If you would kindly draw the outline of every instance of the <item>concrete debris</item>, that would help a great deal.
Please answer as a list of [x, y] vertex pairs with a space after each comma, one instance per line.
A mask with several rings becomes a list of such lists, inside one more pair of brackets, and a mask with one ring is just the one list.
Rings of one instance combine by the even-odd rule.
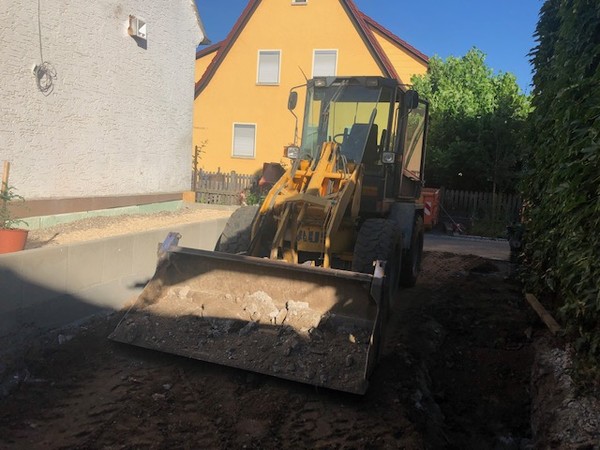
[[271, 324], [278, 315], [280, 311], [275, 305], [271, 297], [266, 293], [262, 291], [258, 291], [245, 297], [244, 300], [244, 309], [248, 314], [251, 321], [261, 322], [261, 320], [268, 320]]

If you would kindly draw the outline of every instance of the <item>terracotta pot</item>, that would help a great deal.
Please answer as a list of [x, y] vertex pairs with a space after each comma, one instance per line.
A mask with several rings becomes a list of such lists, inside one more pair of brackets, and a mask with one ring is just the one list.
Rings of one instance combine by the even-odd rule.
[[24, 250], [28, 234], [28, 230], [22, 229], [0, 229], [0, 254], [14, 252]]

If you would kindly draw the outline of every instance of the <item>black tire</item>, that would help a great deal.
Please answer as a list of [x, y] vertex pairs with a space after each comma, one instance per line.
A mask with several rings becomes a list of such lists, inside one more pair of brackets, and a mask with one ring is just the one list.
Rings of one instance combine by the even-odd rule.
[[235, 254], [247, 252], [250, 246], [252, 227], [253, 222], [258, 213], [259, 207], [255, 205], [251, 206], [243, 206], [238, 209], [230, 216], [220, 237], [214, 250], [226, 253]]
[[367, 219], [362, 225], [359, 231], [355, 244], [352, 265], [352, 271], [373, 274], [374, 270], [373, 262], [376, 260], [386, 260], [386, 277], [388, 277], [388, 283], [389, 293], [394, 294], [398, 284], [398, 280], [400, 261], [400, 233], [397, 225], [394, 221], [385, 219]]
[[402, 261], [402, 270], [400, 280], [401, 285], [407, 287], [412, 287], [416, 284], [421, 268], [421, 264], [423, 251], [424, 233], [424, 226], [423, 219], [420, 215], [416, 215], [413, 227], [410, 247], [403, 256]]
[[385, 259], [386, 263], [382, 302], [379, 306], [380, 320], [376, 323], [374, 332], [375, 338], [374, 347], [375, 361], [379, 361], [383, 353], [383, 348], [385, 339], [386, 325], [390, 315], [392, 302], [395, 298], [399, 284], [401, 245], [401, 234], [396, 223], [390, 220], [382, 219], [367, 219], [362, 225], [359, 231], [355, 245], [352, 266], [353, 271], [364, 273], [373, 274], [374, 270], [373, 261]]

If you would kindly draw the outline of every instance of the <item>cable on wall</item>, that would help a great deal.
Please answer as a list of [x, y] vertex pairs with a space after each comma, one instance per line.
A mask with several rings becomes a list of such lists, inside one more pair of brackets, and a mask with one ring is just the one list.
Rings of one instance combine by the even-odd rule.
[[54, 90], [54, 81], [57, 76], [56, 70], [50, 62], [44, 60], [43, 53], [42, 37], [41, 14], [41, 0], [38, 0], [38, 27], [39, 43], [41, 64], [36, 65], [33, 69], [33, 74], [36, 79], [36, 84], [38, 88], [43, 95], [47, 96]]

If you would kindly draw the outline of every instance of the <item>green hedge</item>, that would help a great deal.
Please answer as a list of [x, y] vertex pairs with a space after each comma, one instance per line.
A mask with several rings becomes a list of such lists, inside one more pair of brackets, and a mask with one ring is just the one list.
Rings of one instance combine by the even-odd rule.
[[577, 350], [580, 373], [592, 374], [597, 384], [600, 364], [600, 2], [596, 0], [547, 0], [542, 9], [536, 32], [537, 46], [531, 53], [534, 69], [533, 111], [529, 120], [530, 163], [523, 187], [523, 194], [527, 201], [524, 214], [527, 231], [525, 259], [528, 286], [543, 299], [556, 299], [555, 309]]

